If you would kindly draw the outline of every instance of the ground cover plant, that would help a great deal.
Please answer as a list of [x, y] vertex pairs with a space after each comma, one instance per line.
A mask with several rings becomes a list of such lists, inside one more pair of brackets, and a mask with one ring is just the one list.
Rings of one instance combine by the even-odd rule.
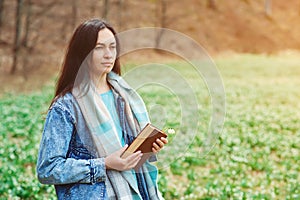
[[[226, 118], [223, 131], [218, 137], [209, 153], [205, 155], [200, 152], [202, 148], [211, 113], [210, 108], [210, 98], [204, 83], [193, 79], [192, 74], [189, 81], [197, 83], [199, 87], [195, 91], [200, 103], [199, 108], [201, 119], [199, 131], [187, 147], [167, 148], [161, 153], [160, 158], [171, 158], [167, 167], [162, 160], [157, 163], [160, 170], [159, 185], [163, 194], [166, 199], [300, 199], [300, 133], [300, 104], [299, 100], [300, 96], [300, 61], [298, 57], [282, 55], [278, 56], [256, 55], [243, 54], [217, 58], [216, 63], [222, 76], [226, 92]], [[43, 90], [28, 94], [5, 94], [0, 100], [0, 181], [0, 199], [55, 199], [54, 187], [42, 185], [37, 181], [35, 173], [35, 164], [45, 115], [53, 94], [53, 86], [46, 86]], [[176, 146], [172, 141], [179, 134], [184, 134], [184, 128], [180, 127], [180, 106], [176, 95], [156, 87], [146, 88], [139, 90], [152, 114], [152, 120], [159, 124], [159, 109], [164, 107], [166, 114], [165, 128], [173, 128], [176, 133], [170, 137], [170, 146]], [[168, 65], [189, 74], [184, 62], [169, 62]], [[178, 157], [179, 151], [184, 153]]]

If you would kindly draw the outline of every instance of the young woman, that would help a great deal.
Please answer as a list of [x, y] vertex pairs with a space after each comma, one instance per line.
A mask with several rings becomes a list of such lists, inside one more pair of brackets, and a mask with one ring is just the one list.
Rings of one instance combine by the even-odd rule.
[[[127, 147], [131, 143], [138, 133], [149, 121], [148, 115], [143, 102], [139, 95], [120, 77], [120, 64], [118, 56], [119, 44], [114, 29], [106, 22], [96, 19], [91, 19], [78, 26], [71, 39], [65, 57], [62, 70], [57, 83], [55, 95], [48, 112], [45, 123], [38, 156], [37, 167], [38, 178], [41, 183], [55, 185], [56, 192], [58, 199], [162, 199], [157, 187], [157, 168], [149, 163], [149, 161], [156, 161], [155, 155], [149, 158], [138, 171], [132, 170], [142, 157], [141, 151], [134, 153], [125, 159], [120, 157]], [[167, 142], [167, 138], [159, 138], [153, 145], [152, 151], [157, 154]]]

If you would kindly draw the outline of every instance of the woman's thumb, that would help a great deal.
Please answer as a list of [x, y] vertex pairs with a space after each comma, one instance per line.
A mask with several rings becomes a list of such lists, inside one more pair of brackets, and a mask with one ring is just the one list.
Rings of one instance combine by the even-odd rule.
[[120, 155], [122, 155], [124, 153], [128, 146], [128, 144], [127, 144], [119, 150]]

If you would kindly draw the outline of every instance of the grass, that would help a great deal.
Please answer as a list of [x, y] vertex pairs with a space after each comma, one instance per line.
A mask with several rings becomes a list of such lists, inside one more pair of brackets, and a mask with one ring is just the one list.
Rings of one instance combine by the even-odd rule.
[[[208, 154], [203, 154], [206, 143], [208, 125], [210, 121], [211, 109], [210, 96], [203, 81], [199, 80], [183, 62], [167, 63], [172, 68], [177, 69], [191, 87], [197, 99], [199, 119], [193, 115], [194, 111], [190, 108], [188, 99], [184, 99], [184, 90], [174, 89], [172, 81], [168, 87], [151, 84], [141, 87], [139, 91], [146, 103], [153, 122], [166, 129], [171, 128], [175, 129], [175, 134], [170, 135], [170, 144], [160, 153], [157, 165], [160, 170], [159, 183], [160, 189], [166, 199], [300, 199], [300, 163], [300, 111], [299, 92], [300, 78], [300, 58], [294, 57], [255, 55], [249, 55], [245, 54], [216, 59], [216, 63], [222, 76], [226, 91], [226, 119], [222, 133], [214, 141], [214, 145]], [[52, 97], [53, 87], [46, 87], [43, 91], [25, 95], [6, 95], [0, 99], [0, 141], [0, 174], [1, 178], [0, 191], [0, 199], [50, 199], [55, 198], [53, 187], [42, 185], [36, 180], [35, 169], [36, 158], [46, 110]], [[197, 133], [189, 134], [189, 124], [198, 120]], [[188, 113], [182, 119], [182, 111], [187, 109]]]

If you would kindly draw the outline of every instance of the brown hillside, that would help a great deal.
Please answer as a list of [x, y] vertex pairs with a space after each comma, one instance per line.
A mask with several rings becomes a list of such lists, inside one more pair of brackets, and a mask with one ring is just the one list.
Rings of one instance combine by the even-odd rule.
[[[166, 0], [167, 3], [165, 27], [184, 33], [197, 41], [212, 55], [225, 51], [260, 53], [275, 53], [282, 50], [289, 49], [300, 49], [300, 1], [298, 0], [283, 1], [279, 0], [272, 0], [272, 16], [266, 16], [264, 8], [264, 0], [223, 0], [217, 1], [216, 8], [214, 9], [208, 7], [207, 0], [188, 0], [184, 1]], [[72, 1], [54, 0], [43, 0], [45, 1], [32, 0], [32, 20], [30, 25], [29, 44], [34, 47], [29, 53], [22, 50], [23, 58], [30, 58], [26, 66], [18, 65], [18, 73], [21, 73], [24, 80], [28, 77], [28, 72], [39, 74], [48, 74], [44, 67], [46, 66], [49, 71], [57, 70], [61, 63], [67, 42], [74, 29], [74, 23], [77, 25], [86, 19], [94, 17], [101, 18], [103, 11], [103, 1], [93, 0], [77, 1], [77, 18], [74, 20], [72, 12]], [[108, 21], [115, 26], [118, 32], [128, 29], [138, 27], [160, 26], [160, 15], [161, 6], [158, 0], [149, 0], [145, 1], [133, 0], [124, 1], [120, 13], [120, 7], [117, 0], [110, 0], [108, 15]], [[10, 67], [12, 63], [12, 47], [14, 36], [15, 13], [16, 7], [15, 1], [10, 1], [6, 0], [4, 3], [4, 22], [0, 32], [0, 69], [1, 77], [9, 72]], [[43, 69], [40, 72], [36, 69]], [[26, 9], [22, 10], [25, 14]]]

